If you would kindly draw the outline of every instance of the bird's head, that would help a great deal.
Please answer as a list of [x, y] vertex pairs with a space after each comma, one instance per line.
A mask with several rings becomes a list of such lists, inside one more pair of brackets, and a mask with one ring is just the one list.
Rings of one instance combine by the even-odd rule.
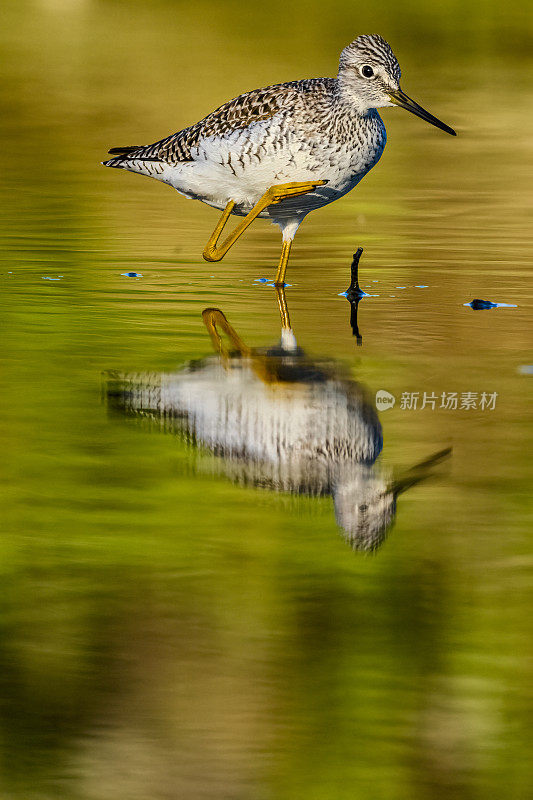
[[364, 113], [371, 109], [396, 105], [405, 109], [452, 135], [456, 135], [454, 130], [425, 110], [403, 92], [400, 87], [401, 68], [389, 44], [378, 34], [360, 36], [342, 51], [339, 65], [338, 80], [342, 97], [355, 106], [359, 113]]
[[433, 475], [432, 469], [449, 458], [452, 452], [452, 448], [445, 448], [407, 470], [401, 475], [395, 478], [385, 469], [380, 470], [360, 464], [351, 464], [340, 473], [335, 483], [333, 494], [336, 519], [345, 539], [355, 551], [375, 551], [381, 546], [395, 520], [397, 499], [399, 495]]
[[354, 550], [365, 551], [375, 551], [380, 547], [394, 521], [396, 513], [396, 494], [389, 490], [384, 476], [364, 466], [360, 466], [347, 475], [342, 475], [333, 492], [336, 521], [342, 531], [344, 537]]

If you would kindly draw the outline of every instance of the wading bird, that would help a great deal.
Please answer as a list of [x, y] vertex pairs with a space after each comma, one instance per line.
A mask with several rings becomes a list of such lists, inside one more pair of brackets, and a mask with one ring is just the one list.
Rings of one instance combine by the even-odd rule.
[[[400, 88], [400, 67], [388, 43], [380, 35], [361, 35], [341, 52], [338, 77], [299, 80], [250, 91], [226, 103], [195, 124], [150, 145], [115, 147], [108, 152], [115, 157], [103, 162], [105, 166], [123, 169], [152, 177], [170, 185], [187, 198], [197, 199], [223, 212], [202, 254], [207, 261], [220, 261], [256, 217], [268, 218], [281, 228], [283, 240], [281, 256], [275, 280], [276, 285], [283, 285], [292, 241], [301, 222], [309, 212], [332, 202], [349, 192], [379, 160], [386, 144], [385, 127], [376, 108], [398, 105], [454, 136], [455, 131], [433, 116], [406, 95]], [[231, 214], [244, 217], [220, 244], [219, 238]]]

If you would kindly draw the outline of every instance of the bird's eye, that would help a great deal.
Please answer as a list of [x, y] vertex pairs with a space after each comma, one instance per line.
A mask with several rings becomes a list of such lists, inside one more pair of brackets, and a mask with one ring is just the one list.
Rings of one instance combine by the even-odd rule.
[[366, 78], [370, 78], [374, 76], [374, 71], [372, 67], [368, 65], [365, 65], [361, 67], [360, 71], [362, 75]]
[[363, 504], [359, 506], [359, 510], [361, 513], [365, 513], [368, 509], [368, 505], [367, 504]]

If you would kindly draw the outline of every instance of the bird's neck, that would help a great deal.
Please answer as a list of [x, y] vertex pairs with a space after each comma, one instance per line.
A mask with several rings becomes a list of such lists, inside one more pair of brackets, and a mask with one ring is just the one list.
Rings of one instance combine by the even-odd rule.
[[376, 113], [376, 108], [369, 107], [367, 98], [361, 96], [355, 92], [350, 80], [340, 69], [335, 82], [336, 91], [335, 95], [337, 106], [343, 113], [355, 115], [362, 117], [371, 116]]

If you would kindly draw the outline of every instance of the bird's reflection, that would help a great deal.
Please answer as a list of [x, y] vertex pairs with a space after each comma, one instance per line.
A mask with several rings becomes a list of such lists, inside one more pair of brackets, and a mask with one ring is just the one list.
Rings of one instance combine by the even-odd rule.
[[195, 445], [220, 456], [227, 476], [237, 482], [283, 492], [313, 496], [333, 496], [336, 519], [345, 539], [356, 550], [375, 550], [381, 545], [395, 518], [397, 498], [401, 492], [428, 476], [432, 466], [445, 457], [449, 451], [442, 451], [407, 471], [398, 481], [375, 463], [382, 449], [382, 428], [373, 403], [360, 383], [349, 378], [335, 362], [309, 358], [297, 345], [290, 324], [284, 289], [278, 287], [277, 294], [282, 323], [281, 343], [269, 349], [252, 349], [246, 345], [219, 309], [207, 308], [201, 314], [217, 354], [190, 363], [175, 373], [109, 375], [108, 396], [111, 406], [122, 413], [152, 417], [162, 421], [165, 428], [190, 438]]

